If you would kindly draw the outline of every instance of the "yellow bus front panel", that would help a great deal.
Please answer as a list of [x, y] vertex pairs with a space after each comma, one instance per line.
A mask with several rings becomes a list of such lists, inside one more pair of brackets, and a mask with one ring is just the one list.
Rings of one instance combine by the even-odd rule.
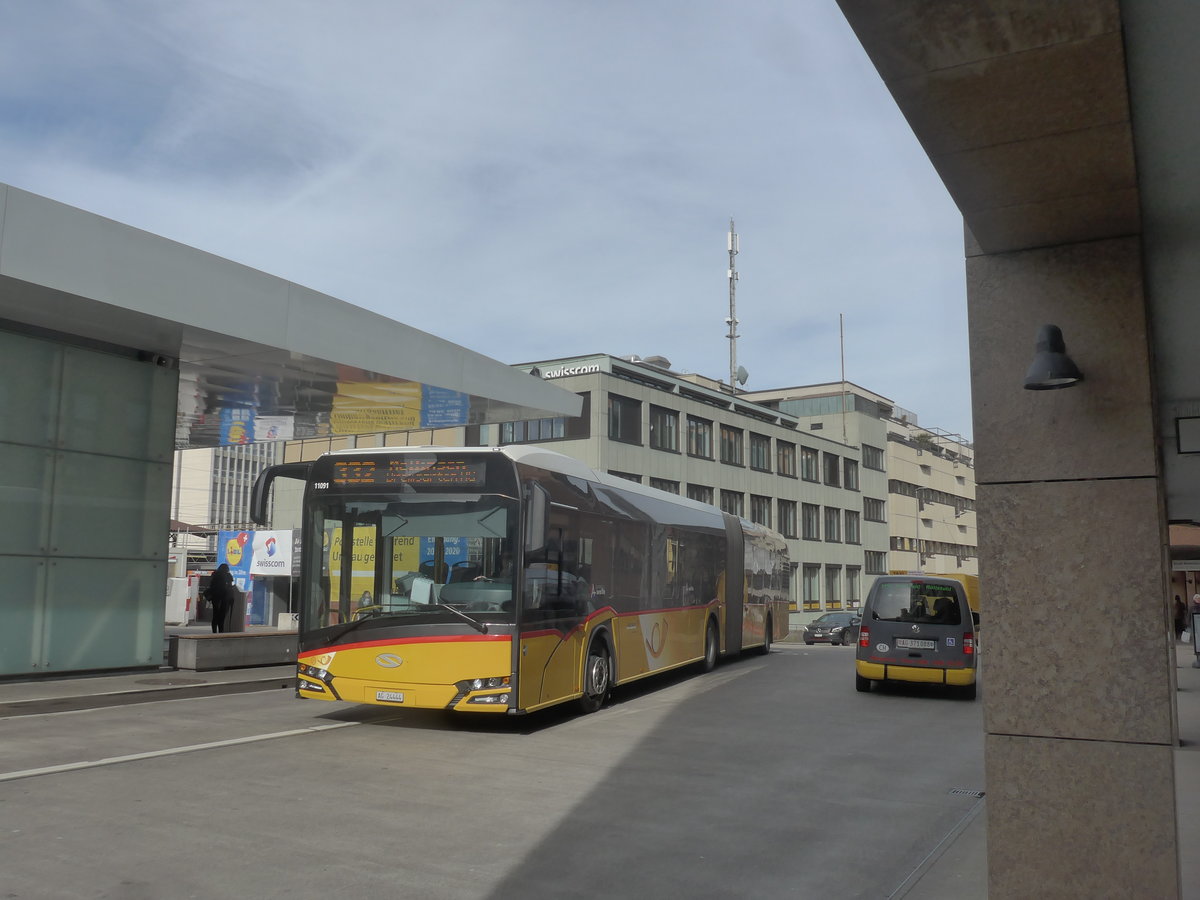
[[305, 652], [298, 657], [298, 694], [302, 697], [411, 708], [456, 709], [485, 712], [505, 712], [511, 704], [511, 635], [455, 635], [429, 638], [405, 638], [340, 645], [333, 649]]

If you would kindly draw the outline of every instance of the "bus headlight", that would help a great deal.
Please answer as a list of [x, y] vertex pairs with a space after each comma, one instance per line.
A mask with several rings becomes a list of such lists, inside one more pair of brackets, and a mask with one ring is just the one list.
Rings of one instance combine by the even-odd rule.
[[332, 677], [329, 672], [325, 669], [301, 663], [298, 666], [298, 673], [305, 676], [322, 682], [328, 684], [332, 682]]
[[509, 686], [511, 680], [510, 676], [503, 676], [499, 677], [479, 678], [463, 680], [459, 682], [455, 685], [458, 690], [463, 693], [473, 691], [502, 688]]

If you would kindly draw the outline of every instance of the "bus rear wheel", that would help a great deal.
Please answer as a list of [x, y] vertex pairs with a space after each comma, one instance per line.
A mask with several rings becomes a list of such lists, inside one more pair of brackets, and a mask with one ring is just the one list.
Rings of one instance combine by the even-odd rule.
[[592, 641], [585, 657], [582, 682], [582, 696], [578, 702], [583, 712], [591, 713], [600, 709], [609, 695], [611, 683], [611, 659], [607, 646], [602, 639], [597, 638]]
[[764, 641], [758, 652], [763, 655], [771, 653], [773, 624], [772, 620], [769, 616], [765, 621]]
[[702, 664], [702, 672], [709, 672], [713, 670], [717, 663], [719, 651], [719, 638], [716, 625], [711, 619], [707, 624], [703, 659]]

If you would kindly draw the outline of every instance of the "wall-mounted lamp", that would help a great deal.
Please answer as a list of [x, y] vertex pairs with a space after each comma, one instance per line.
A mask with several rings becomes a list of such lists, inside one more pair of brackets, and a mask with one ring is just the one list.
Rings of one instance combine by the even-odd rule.
[[1038, 333], [1034, 359], [1027, 372], [1023, 388], [1031, 390], [1053, 390], [1072, 386], [1083, 380], [1083, 374], [1067, 355], [1061, 329], [1054, 325], [1042, 325]]

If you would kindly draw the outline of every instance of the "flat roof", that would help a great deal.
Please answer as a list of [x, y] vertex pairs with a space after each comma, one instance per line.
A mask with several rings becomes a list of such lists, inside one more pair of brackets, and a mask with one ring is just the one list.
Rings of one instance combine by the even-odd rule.
[[227, 444], [231, 421], [253, 440], [412, 430], [579, 414], [583, 400], [577, 395], [444, 339], [281, 278], [8, 185], [0, 184], [0, 328], [130, 353], [180, 370], [178, 448]]

